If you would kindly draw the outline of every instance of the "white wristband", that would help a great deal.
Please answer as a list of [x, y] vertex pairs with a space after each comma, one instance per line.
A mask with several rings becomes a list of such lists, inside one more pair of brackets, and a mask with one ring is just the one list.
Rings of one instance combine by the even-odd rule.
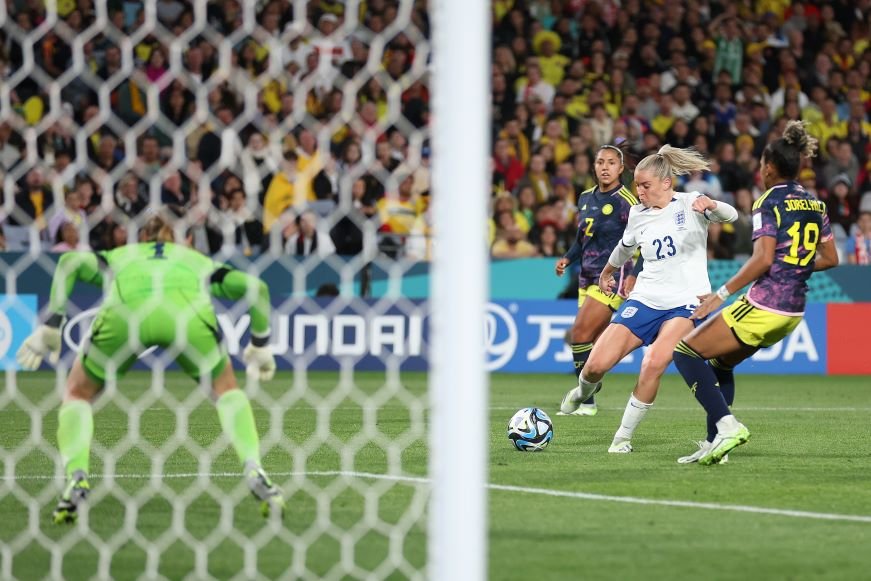
[[717, 297], [724, 301], [728, 299], [728, 298], [732, 293], [727, 289], [726, 285], [722, 285], [716, 292]]

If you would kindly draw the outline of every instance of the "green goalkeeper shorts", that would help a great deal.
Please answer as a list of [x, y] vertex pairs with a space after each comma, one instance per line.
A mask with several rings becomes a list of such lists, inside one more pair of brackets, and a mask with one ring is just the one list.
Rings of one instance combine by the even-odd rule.
[[127, 303], [105, 306], [99, 310], [82, 351], [82, 361], [85, 371], [93, 378], [102, 383], [113, 376], [119, 380], [143, 352], [152, 347], [160, 347], [178, 363], [185, 373], [196, 380], [204, 376], [217, 377], [227, 364], [228, 357], [222, 343], [214, 310], [210, 303], [195, 306], [182, 294], [168, 294], [161, 297], [160, 301], [140, 301], [135, 304]]

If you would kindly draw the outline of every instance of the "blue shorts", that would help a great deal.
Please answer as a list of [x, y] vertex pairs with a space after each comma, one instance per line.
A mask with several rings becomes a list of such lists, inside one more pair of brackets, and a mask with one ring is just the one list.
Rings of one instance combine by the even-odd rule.
[[[662, 325], [667, 321], [676, 318], [689, 318], [697, 305], [688, 305], [666, 310], [659, 310], [651, 308], [636, 300], [627, 300], [617, 312], [612, 322], [626, 326], [632, 333], [642, 340], [644, 346], [652, 344], [656, 338]], [[694, 321], [697, 325], [700, 321]]]

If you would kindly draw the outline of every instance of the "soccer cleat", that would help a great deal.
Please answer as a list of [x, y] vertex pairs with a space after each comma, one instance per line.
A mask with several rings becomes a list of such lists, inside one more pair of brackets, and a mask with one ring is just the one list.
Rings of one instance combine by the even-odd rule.
[[[711, 443], [704, 440], [702, 441], [695, 442], [698, 446], [700, 448], [690, 455], [678, 458], [677, 462], [680, 464], [696, 463], [710, 448]], [[726, 455], [720, 460], [719, 464], [724, 464], [728, 462], [728, 455]]]
[[632, 452], [633, 448], [629, 440], [624, 440], [622, 441], [614, 441], [608, 449], [608, 453], [619, 454], [627, 454]]
[[561, 411], [557, 412], [557, 415], [564, 416], [595, 416], [598, 411], [597, 404], [578, 404], [577, 408], [573, 411], [569, 413], [565, 413]]
[[709, 451], [711, 443], [705, 440], [696, 442], [698, 450], [689, 455], [680, 457], [676, 460], [680, 464], [696, 463], [703, 455]]
[[255, 467], [248, 471], [247, 476], [247, 484], [254, 497], [261, 502], [260, 506], [260, 510], [263, 517], [267, 518], [272, 514], [277, 514], [281, 517], [283, 517], [286, 505], [283, 497], [282, 490], [270, 480], [263, 469], [259, 467]]
[[567, 392], [560, 405], [560, 414], [565, 415], [570, 415], [576, 411], [581, 403], [580, 400], [580, 387], [576, 387]]
[[[707, 451], [698, 459], [698, 463], [702, 465], [709, 465], [722, 463], [722, 461], [731, 450], [747, 442], [750, 437], [750, 431], [742, 424], [733, 419], [735, 425], [727, 431], [720, 429], [717, 435]], [[721, 425], [718, 421], [718, 429]]]
[[75, 471], [63, 492], [57, 506], [53, 512], [53, 520], [55, 524], [73, 523], [77, 520], [79, 505], [87, 499], [90, 489], [86, 474], [82, 470]]
[[602, 382], [598, 382], [591, 393], [584, 394], [580, 385], [575, 387], [566, 394], [561, 402], [559, 415], [584, 415], [593, 416], [597, 411], [596, 404], [589, 404], [588, 411], [590, 408], [595, 411], [591, 413], [577, 413], [583, 403], [601, 390]]

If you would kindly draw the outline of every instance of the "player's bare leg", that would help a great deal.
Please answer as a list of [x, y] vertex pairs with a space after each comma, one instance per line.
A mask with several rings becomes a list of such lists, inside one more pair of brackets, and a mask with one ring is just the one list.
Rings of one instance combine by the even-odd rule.
[[572, 341], [575, 343], [593, 343], [604, 331], [610, 323], [613, 312], [609, 307], [594, 299], [589, 299], [580, 307], [576, 316], [571, 332]]
[[617, 324], [610, 324], [597, 341], [581, 374], [578, 386], [567, 393], [561, 405], [561, 411], [572, 410], [580, 403], [584, 403], [601, 388], [601, 380], [607, 372], [615, 366], [626, 355], [641, 345], [642, 341], [623, 325]]
[[89, 468], [89, 456], [94, 427], [91, 403], [103, 386], [86, 374], [80, 359], [76, 359], [68, 376], [62, 405], [59, 411], [57, 436], [59, 448], [64, 464], [67, 483], [56, 508], [53, 513], [53, 519], [56, 524], [71, 523], [77, 520], [81, 506], [86, 499], [90, 489], [87, 477]]
[[662, 326], [656, 339], [647, 351], [643, 359], [637, 384], [627, 404], [619, 427], [609, 448], [609, 453], [627, 453], [632, 451], [631, 439], [637, 427], [653, 404], [659, 389], [661, 378], [672, 359], [675, 346], [694, 327], [690, 319], [676, 318], [665, 322]]
[[[710, 318], [697, 328], [692, 331], [684, 338], [684, 342], [705, 359], [710, 359], [722, 356], [738, 356], [746, 348], [753, 349], [750, 355], [757, 350], [743, 344], [737, 339], [725, 320], [720, 314]], [[742, 357], [738, 362], [743, 361]]]
[[[579, 382], [581, 372], [589, 357], [594, 343], [611, 322], [612, 310], [608, 306], [599, 301], [588, 297], [578, 310], [571, 332], [571, 342], [576, 378]], [[597, 413], [597, 407], [593, 396], [585, 403], [578, 403], [574, 410], [568, 411], [559, 410], [558, 415], [592, 416]]]
[[231, 364], [228, 360], [222, 371], [213, 381], [212, 388], [222, 429], [232, 443], [242, 464], [247, 484], [253, 495], [261, 504], [261, 512], [264, 517], [274, 514], [283, 515], [285, 508], [285, 503], [281, 489], [273, 483], [261, 466], [259, 437], [257, 431], [250, 402], [245, 394], [238, 386]]
[[693, 330], [693, 324], [688, 318], [675, 318], [664, 322], [655, 340], [650, 346], [643, 358], [637, 386], [633, 394], [638, 400], [651, 405], [656, 398], [662, 377], [668, 365], [672, 362], [674, 349], [681, 339]]

